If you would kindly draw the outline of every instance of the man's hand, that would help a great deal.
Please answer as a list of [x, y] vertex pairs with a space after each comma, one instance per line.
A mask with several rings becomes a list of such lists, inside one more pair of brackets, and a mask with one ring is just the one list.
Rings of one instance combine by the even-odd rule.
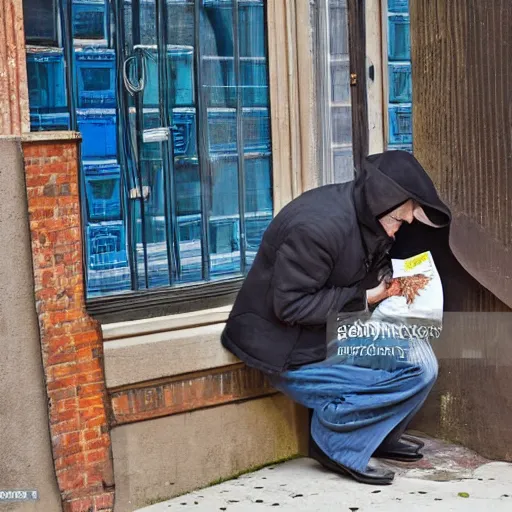
[[367, 300], [369, 305], [375, 304], [383, 300], [388, 297], [388, 286], [386, 282], [382, 281], [378, 286], [374, 288], [367, 291]]

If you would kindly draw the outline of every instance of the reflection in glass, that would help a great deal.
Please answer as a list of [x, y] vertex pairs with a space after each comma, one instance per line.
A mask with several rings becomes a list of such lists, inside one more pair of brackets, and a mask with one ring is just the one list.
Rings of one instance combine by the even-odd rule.
[[388, 56], [390, 60], [409, 60], [411, 47], [410, 42], [410, 23], [408, 15], [394, 15], [388, 17]]
[[27, 71], [29, 96], [31, 131], [45, 130], [69, 130], [69, 115], [68, 111], [64, 55], [62, 49], [30, 47], [27, 51]]
[[[74, 33], [61, 35], [61, 47], [28, 47], [27, 54], [31, 123], [32, 129], [77, 129], [81, 132], [82, 188], [88, 297], [241, 276], [252, 262], [272, 214], [271, 146], [265, 2], [257, 0], [118, 0], [72, 0], [72, 14], [69, 25]], [[72, 85], [68, 92], [66, 81], [66, 58], [73, 59]], [[51, 23], [38, 35], [51, 39]]]

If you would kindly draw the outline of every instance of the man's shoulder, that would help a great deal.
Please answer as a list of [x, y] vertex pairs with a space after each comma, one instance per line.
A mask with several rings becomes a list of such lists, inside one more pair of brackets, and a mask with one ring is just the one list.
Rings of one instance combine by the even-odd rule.
[[272, 237], [281, 241], [290, 235], [312, 237], [323, 239], [327, 242], [338, 243], [340, 237], [351, 236], [357, 225], [357, 217], [351, 191], [351, 183], [319, 187], [306, 192], [284, 207], [272, 223], [270, 233]]

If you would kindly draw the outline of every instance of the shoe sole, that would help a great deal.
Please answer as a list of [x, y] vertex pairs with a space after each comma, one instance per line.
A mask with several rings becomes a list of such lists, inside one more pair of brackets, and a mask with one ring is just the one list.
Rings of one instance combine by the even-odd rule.
[[418, 449], [422, 449], [425, 445], [425, 443], [419, 439], [415, 437], [405, 434], [401, 437], [402, 440], [418, 446]]
[[406, 462], [410, 463], [420, 461], [423, 457], [422, 453], [416, 456], [412, 456], [395, 454], [391, 453], [381, 453], [379, 454], [373, 454], [373, 457], [376, 458], [389, 460], [401, 462]]

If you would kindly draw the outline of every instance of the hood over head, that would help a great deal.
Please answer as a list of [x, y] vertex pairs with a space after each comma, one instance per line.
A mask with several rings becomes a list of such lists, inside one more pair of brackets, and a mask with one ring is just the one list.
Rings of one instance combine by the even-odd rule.
[[387, 236], [378, 219], [410, 199], [414, 200], [420, 207], [415, 210], [414, 215], [417, 220], [432, 227], [445, 227], [451, 223], [451, 214], [448, 208], [440, 199], [432, 181], [421, 165], [412, 154], [405, 151], [387, 151], [366, 157], [355, 181], [354, 190], [354, 197], [359, 222], [362, 228], [362, 235], [369, 255], [381, 251], [387, 251], [393, 242], [391, 238]]

